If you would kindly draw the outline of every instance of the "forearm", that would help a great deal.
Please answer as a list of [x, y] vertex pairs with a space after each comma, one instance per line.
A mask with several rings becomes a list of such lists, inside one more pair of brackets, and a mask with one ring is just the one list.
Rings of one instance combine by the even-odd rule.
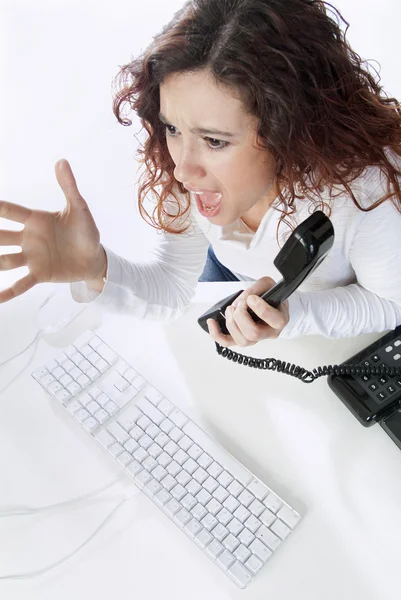
[[185, 309], [191, 300], [206, 258], [208, 243], [204, 235], [185, 238], [168, 236], [154, 252], [154, 261], [145, 264], [135, 263], [118, 256], [106, 248], [107, 260], [107, 271], [104, 282], [102, 277], [90, 281], [71, 284], [71, 292], [74, 299], [79, 302], [89, 302], [95, 300], [111, 312], [125, 313], [140, 318], [147, 318], [156, 320], [177, 318]]
[[386, 331], [394, 328], [401, 323], [401, 304], [382, 298], [355, 283], [350, 285], [329, 290], [322, 290], [311, 292], [295, 292], [289, 299], [290, 321], [279, 336], [284, 339], [296, 337], [303, 335], [320, 335], [330, 338], [352, 337], [365, 333]]

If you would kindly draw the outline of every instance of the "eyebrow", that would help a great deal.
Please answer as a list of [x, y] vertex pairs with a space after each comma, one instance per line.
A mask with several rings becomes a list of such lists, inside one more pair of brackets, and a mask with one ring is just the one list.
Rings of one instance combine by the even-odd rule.
[[[237, 136], [238, 135], [230, 132], [226, 132], [215, 129], [197, 128], [192, 128], [189, 132], [204, 135], [221, 135], [225, 137], [230, 137], [232, 138]], [[165, 125], [169, 125], [172, 126], [167, 120], [161, 113], [158, 114], [159, 118]]]

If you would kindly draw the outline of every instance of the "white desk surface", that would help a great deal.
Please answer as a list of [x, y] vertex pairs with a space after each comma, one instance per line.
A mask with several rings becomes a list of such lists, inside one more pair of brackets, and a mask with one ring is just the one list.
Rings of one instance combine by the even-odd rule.
[[[99, 335], [273, 489], [305, 517], [247, 590], [240, 590], [212, 562], [143, 492], [137, 491], [100, 533], [76, 556], [46, 574], [33, 579], [0, 582], [0, 597], [5, 600], [47, 600], [143, 598], [154, 600], [257, 599], [292, 600], [393, 600], [400, 599], [401, 517], [401, 452], [378, 425], [364, 429], [328, 388], [325, 377], [309, 385], [282, 374], [258, 371], [230, 363], [216, 354], [213, 342], [197, 325], [196, 318], [214, 302], [235, 290], [236, 284], [201, 284], [191, 310], [178, 321], [166, 324], [142, 322], [89, 307], [63, 331], [40, 340], [36, 346], [0, 370], [0, 509], [19, 504], [35, 506], [50, 504], [84, 494], [118, 478], [123, 472], [33, 379], [30, 374], [86, 329], [94, 329]], [[0, 575], [29, 572], [51, 564], [80, 545], [89, 536], [123, 496], [130, 481], [128, 477], [98, 498], [67, 509], [30, 516], [0, 519]], [[327, 340], [315, 337], [286, 341], [267, 341], [247, 350], [250, 355], [278, 357], [308, 367], [341, 362], [377, 338], [378, 334], [345, 340]], [[37, 307], [54, 286], [38, 286], [26, 295], [0, 306], [0, 363], [26, 346], [35, 337], [34, 315]]]

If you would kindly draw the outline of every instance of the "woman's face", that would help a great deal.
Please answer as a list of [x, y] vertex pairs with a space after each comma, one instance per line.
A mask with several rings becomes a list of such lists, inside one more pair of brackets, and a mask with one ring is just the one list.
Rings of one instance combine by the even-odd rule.
[[198, 210], [214, 224], [227, 225], [241, 218], [255, 230], [277, 192], [274, 183], [274, 158], [267, 150], [256, 147], [258, 119], [244, 112], [243, 103], [229, 91], [217, 86], [207, 71], [193, 73], [173, 74], [168, 76], [160, 87], [160, 118], [165, 123], [167, 147], [175, 164], [174, 177], [189, 190], [203, 192], [196, 195]]

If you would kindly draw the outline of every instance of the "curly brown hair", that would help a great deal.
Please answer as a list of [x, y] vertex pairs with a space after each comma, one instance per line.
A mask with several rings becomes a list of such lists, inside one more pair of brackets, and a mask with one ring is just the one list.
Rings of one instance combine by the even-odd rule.
[[[164, 127], [158, 117], [160, 105], [159, 86], [169, 74], [189, 72], [208, 69], [217, 83], [240, 94], [245, 110], [258, 118], [259, 143], [273, 154], [276, 162], [276, 182], [280, 190], [278, 200], [283, 219], [295, 212], [295, 200], [319, 193], [328, 185], [331, 194], [336, 183], [345, 188], [360, 210], [372, 210], [390, 197], [401, 213], [401, 191], [397, 177], [401, 174], [387, 158], [387, 149], [401, 156], [401, 111], [399, 101], [387, 96], [372, 74], [362, 66], [364, 62], [345, 39], [349, 25], [335, 7], [321, 0], [188, 0], [140, 56], [121, 68], [114, 81], [118, 87], [113, 102], [113, 111], [121, 125], [131, 125], [132, 121], [122, 114], [126, 103], [136, 112], [147, 134], [145, 142], [138, 152], [139, 163], [145, 167], [139, 181], [138, 205], [141, 216], [157, 229], [179, 234], [187, 229], [182, 218], [188, 216], [190, 208], [190, 194], [174, 176], [174, 164], [167, 147]], [[378, 166], [387, 178], [387, 194], [368, 207], [361, 207], [349, 185], [368, 166]], [[148, 192], [152, 192], [157, 200], [151, 215], [144, 206]], [[338, 23], [329, 16], [326, 6], [332, 8], [347, 26], [343, 33]], [[167, 199], [177, 205], [173, 211], [167, 207]], [[181, 200], [174, 193], [178, 190]]]

